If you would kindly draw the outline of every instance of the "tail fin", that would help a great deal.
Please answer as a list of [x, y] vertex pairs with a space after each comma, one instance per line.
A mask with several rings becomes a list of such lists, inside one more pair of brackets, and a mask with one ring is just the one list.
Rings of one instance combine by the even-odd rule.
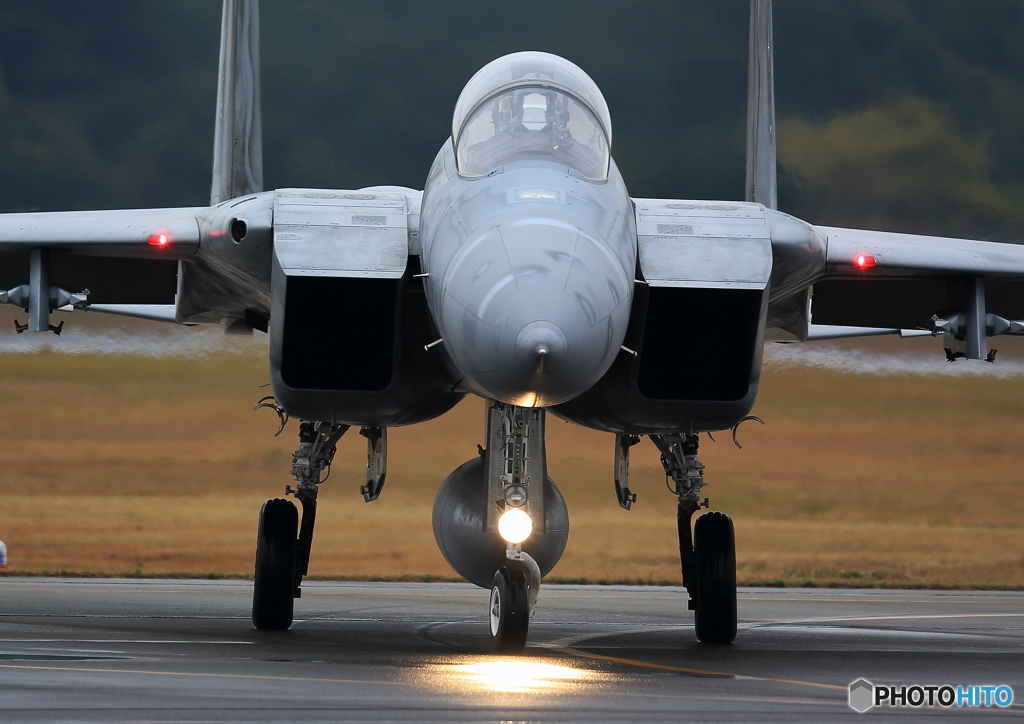
[[262, 190], [263, 180], [260, 80], [259, 23], [258, 0], [224, 0], [223, 4], [213, 168], [211, 192], [211, 205], [233, 198]]
[[773, 53], [772, 0], [751, 0], [749, 47], [748, 93], [746, 165], [746, 200], [760, 203], [771, 209], [777, 209], [777, 182]]

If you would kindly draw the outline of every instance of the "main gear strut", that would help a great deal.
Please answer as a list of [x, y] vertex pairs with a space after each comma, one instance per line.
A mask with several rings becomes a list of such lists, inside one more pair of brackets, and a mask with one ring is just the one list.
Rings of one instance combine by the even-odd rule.
[[316, 515], [318, 487], [326, 478], [320, 477], [329, 469], [337, 448], [337, 443], [349, 429], [349, 425], [331, 425], [325, 422], [304, 421], [300, 423], [299, 435], [300, 443], [298, 449], [293, 452], [291, 473], [297, 484], [296, 489], [286, 485], [285, 495], [294, 495], [302, 506], [302, 511], [295, 565], [295, 598], [301, 597], [300, 585], [303, 576], [307, 575]]
[[692, 516], [702, 507], [708, 507], [709, 503], [707, 497], [702, 503], [699, 499], [699, 494], [706, 484], [704, 480], [704, 464], [698, 460], [699, 439], [697, 434], [675, 434], [651, 435], [651, 439], [661, 452], [661, 462], [666, 474], [674, 484], [674, 493], [678, 496], [677, 521], [683, 583], [691, 597], [690, 606], [691, 610], [698, 595], [694, 571], [694, 550], [691, 529]]
[[[350, 427], [346, 425], [332, 425], [322, 422], [302, 421], [299, 432], [300, 444], [292, 456], [291, 473], [297, 484], [296, 489], [286, 485], [286, 495], [294, 494], [302, 506], [301, 526], [295, 504], [284, 498], [268, 499], [261, 510], [257, 537], [252, 620], [258, 630], [285, 630], [292, 626], [294, 599], [301, 596], [300, 582], [307, 573], [316, 514], [318, 486], [323, 481], [322, 474], [330, 467], [338, 441]], [[296, 540], [296, 527], [300, 534]]]

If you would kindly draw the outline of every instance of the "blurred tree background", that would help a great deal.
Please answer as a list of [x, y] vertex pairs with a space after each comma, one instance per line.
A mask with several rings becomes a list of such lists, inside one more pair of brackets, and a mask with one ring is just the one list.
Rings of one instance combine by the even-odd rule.
[[[261, 0], [266, 188], [294, 186], [353, 188], [374, 184], [422, 185], [429, 163], [450, 130], [451, 111], [464, 83], [484, 63], [507, 52], [534, 48], [564, 55], [588, 71], [606, 94], [614, 125], [613, 152], [633, 196], [736, 199], [742, 197], [748, 0], [574, 0], [536, 5], [404, 0]], [[1008, 240], [1024, 239], [1024, 0], [774, 0], [782, 209], [817, 223]], [[206, 204], [208, 200], [220, 6], [215, 0], [34, 0], [30, 2], [0, 2], [0, 210], [11, 211]]]

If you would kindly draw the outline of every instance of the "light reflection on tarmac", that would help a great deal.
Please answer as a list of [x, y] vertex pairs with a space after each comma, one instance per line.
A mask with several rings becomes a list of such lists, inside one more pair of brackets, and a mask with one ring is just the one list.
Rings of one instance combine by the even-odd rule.
[[581, 681], [591, 681], [602, 678], [602, 675], [570, 666], [511, 658], [497, 659], [485, 659], [471, 663], [451, 665], [444, 675], [463, 681], [472, 688], [500, 692], [533, 692], [569, 689], [571, 684]]
[[0, 722], [154, 721], [749, 721], [822, 721], [855, 714], [847, 705], [847, 684], [861, 677], [878, 684], [1008, 684], [1017, 692], [1017, 703], [1008, 710], [944, 711], [872, 710], [870, 717], [897, 720], [908, 715], [1021, 716], [1024, 699], [1024, 593], [769, 589], [743, 589], [740, 599], [740, 633], [733, 646], [703, 646], [695, 642], [683, 591], [675, 588], [543, 586], [525, 655], [501, 658], [488, 652], [487, 593], [466, 584], [308, 582], [296, 606], [296, 623], [289, 632], [256, 632], [248, 619], [252, 583], [241, 581], [175, 581], [0, 578]]

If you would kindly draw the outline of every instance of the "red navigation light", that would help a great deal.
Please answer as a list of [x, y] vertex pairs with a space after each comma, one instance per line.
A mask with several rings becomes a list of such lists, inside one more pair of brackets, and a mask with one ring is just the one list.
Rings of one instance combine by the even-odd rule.
[[855, 264], [858, 268], [863, 269], [874, 267], [876, 263], [874, 257], [866, 254], [858, 254], [855, 258]]
[[170, 243], [170, 236], [166, 233], [161, 232], [159, 233], [155, 233], [150, 236], [147, 244], [158, 247], [167, 247]]

